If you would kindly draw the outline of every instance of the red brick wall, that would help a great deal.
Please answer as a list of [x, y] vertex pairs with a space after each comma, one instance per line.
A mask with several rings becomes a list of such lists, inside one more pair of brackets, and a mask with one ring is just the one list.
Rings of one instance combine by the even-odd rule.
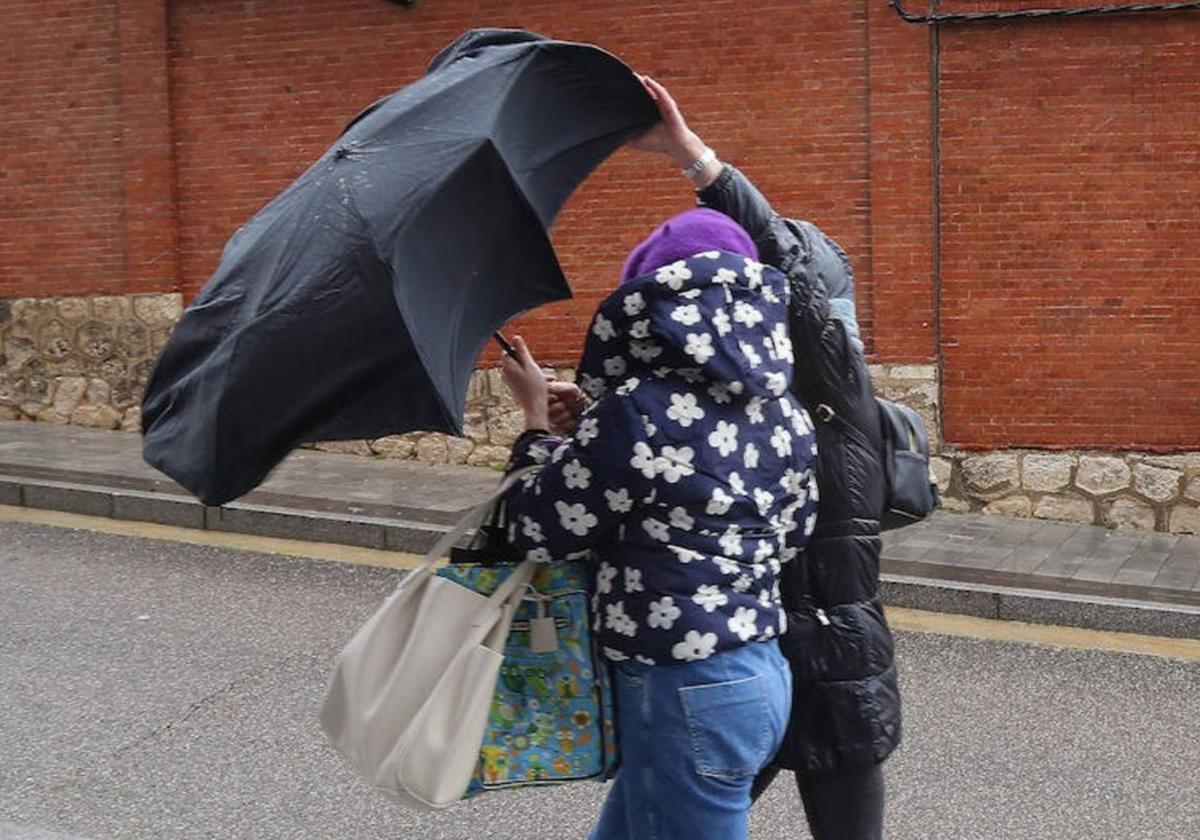
[[[207, 279], [229, 234], [322, 152], [357, 109], [415, 78], [436, 51], [468, 27], [516, 25], [564, 38], [598, 43], [669, 85], [707, 140], [728, 159], [742, 164], [783, 209], [825, 224], [865, 266], [869, 260], [864, 6], [833, 0], [758, 3], [751, 17], [740, 2], [707, 2], [701, 15], [693, 2], [569, 4], [558, 2], [423, 2], [409, 12], [378, 0], [279, 0], [253, 3], [189, 0], [171, 5], [171, 44], [184, 286], [194, 292]], [[601, 167], [567, 205], [552, 232], [556, 246], [577, 300], [550, 307], [520, 327], [548, 362], [570, 364], [577, 360], [588, 317], [600, 297], [613, 287], [625, 254], [661, 219], [693, 201], [686, 181], [660, 159], [623, 151]]]
[[1200, 200], [1200, 15], [1162, 15], [944, 28], [941, 38], [941, 229], [945, 428], [947, 440], [982, 447], [1025, 445], [1169, 448], [1200, 445]]
[[[411, 11], [377, 0], [79, 0], [73, 3], [0, 0], [6, 47], [0, 65], [6, 140], [0, 156], [0, 297], [175, 289], [194, 294], [213, 272], [226, 237], [321, 154], [358, 108], [413, 79], [436, 50], [470, 26], [511, 25], [598, 43], [670, 85], [700, 133], [726, 158], [742, 166], [786, 214], [814, 219], [848, 248], [858, 273], [860, 313], [874, 359], [887, 362], [943, 362], [946, 440], [967, 447], [1039, 446], [1200, 447], [1200, 338], [1191, 330], [1200, 303], [1195, 236], [1199, 179], [1195, 147], [1200, 111], [1200, 15], [1164, 15], [942, 27], [937, 51], [929, 28], [902, 23], [883, 0], [796, 0], [569, 4], [556, 0], [423, 0]], [[564, 209], [552, 234], [577, 299], [536, 313], [519, 326], [548, 363], [574, 362], [592, 306], [611, 288], [624, 255], [659, 219], [690, 204], [688, 185], [663, 161], [623, 150], [602, 166]], [[1015, 7], [1018, 0], [953, 6]]]
[[0, 5], [0, 29], [3, 41], [0, 87], [3, 147], [0, 153], [0, 298], [19, 294], [50, 295], [73, 291], [88, 292], [123, 287], [122, 175], [118, 94], [120, 65], [115, 1], [85, 3], [57, 0], [36, 3], [5, 0]]

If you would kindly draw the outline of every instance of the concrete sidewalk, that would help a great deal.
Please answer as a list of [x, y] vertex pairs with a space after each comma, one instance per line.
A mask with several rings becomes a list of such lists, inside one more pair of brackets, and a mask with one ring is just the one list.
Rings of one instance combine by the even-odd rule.
[[[141, 460], [139, 435], [37, 423], [0, 422], [0, 503], [196, 528], [418, 552], [425, 550], [463, 511], [487, 496], [500, 477], [492, 470], [303, 451], [291, 455], [257, 491], [223, 507], [206, 507]], [[884, 594], [889, 604], [987, 617], [1191, 638], [1200, 637], [1200, 537], [1110, 530], [1096, 526], [972, 514], [939, 513], [930, 520], [886, 535], [883, 558]]]

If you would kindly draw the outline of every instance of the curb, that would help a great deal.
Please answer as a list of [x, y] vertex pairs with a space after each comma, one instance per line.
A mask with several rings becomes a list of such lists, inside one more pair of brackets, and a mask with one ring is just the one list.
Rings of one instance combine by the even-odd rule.
[[236, 502], [220, 507], [207, 506], [187, 495], [101, 486], [0, 474], [0, 504], [58, 511], [113, 519], [147, 522], [203, 530], [229, 532], [268, 537], [294, 539], [414, 553], [427, 552], [450, 527], [441, 523], [421, 522], [396, 517], [366, 516], [350, 512], [318, 511], [251, 503]]
[[1200, 638], [1200, 607], [1162, 602], [1112, 598], [1042, 590], [960, 582], [933, 578], [921, 578], [886, 573], [881, 575], [881, 594], [886, 605], [936, 612], [950, 613], [983, 618], [1186, 639]]
[[[188, 495], [53, 480], [0, 473], [0, 504], [214, 531], [313, 541], [421, 554], [429, 550], [451, 525], [392, 516], [367, 516], [348, 511], [323, 511], [239, 501], [220, 507], [206, 506]], [[880, 592], [886, 605], [985, 618], [1178, 638], [1200, 638], [1200, 606], [1032, 589], [883, 572]]]

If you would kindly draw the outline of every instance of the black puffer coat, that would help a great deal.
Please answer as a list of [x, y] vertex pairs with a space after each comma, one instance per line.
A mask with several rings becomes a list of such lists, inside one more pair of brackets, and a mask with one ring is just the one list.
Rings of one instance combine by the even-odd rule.
[[781, 219], [757, 189], [736, 169], [727, 165], [715, 182], [699, 193], [700, 203], [736, 219], [754, 238], [762, 261], [782, 270], [791, 283], [790, 326], [796, 361], [792, 388], [817, 425], [819, 506], [817, 528], [804, 554], [784, 570], [782, 601], [789, 614], [789, 629], [780, 642], [792, 666], [795, 687], [790, 727], [775, 765], [807, 773], [881, 763], [897, 746], [901, 736], [900, 703], [892, 639], [878, 593], [881, 516], [884, 504], [881, 424], [865, 362], [858, 343], [831, 310], [826, 288], [852, 289], [851, 269], [843, 251], [813, 224]]

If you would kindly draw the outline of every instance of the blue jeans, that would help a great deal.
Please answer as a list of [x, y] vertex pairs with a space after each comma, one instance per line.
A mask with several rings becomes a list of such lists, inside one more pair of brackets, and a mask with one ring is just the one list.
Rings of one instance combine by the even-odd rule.
[[629, 661], [614, 665], [621, 762], [591, 840], [744, 840], [748, 835], [748, 814], [752, 781], [779, 749], [788, 721], [791, 699], [791, 672], [774, 639], [718, 654], [705, 660], [675, 665], [648, 666]]

